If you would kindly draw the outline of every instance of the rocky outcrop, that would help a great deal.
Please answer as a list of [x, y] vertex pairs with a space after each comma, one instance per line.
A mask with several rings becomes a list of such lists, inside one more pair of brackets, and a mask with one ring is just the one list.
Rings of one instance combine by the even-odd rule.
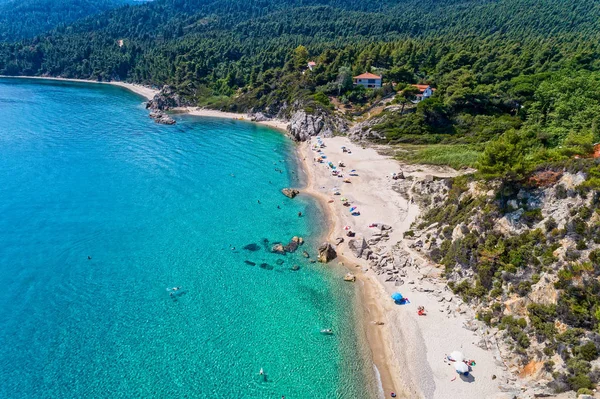
[[296, 197], [299, 193], [299, 190], [294, 189], [290, 188], [285, 188], [280, 191], [285, 195], [285, 196], [292, 199]]
[[154, 98], [146, 103], [146, 108], [149, 109], [165, 111], [177, 107], [183, 107], [189, 105], [175, 90], [172, 86], [165, 85], [154, 97]]
[[356, 124], [349, 130], [348, 134], [349, 138], [354, 141], [371, 140], [376, 140], [385, 139], [385, 134], [374, 129], [374, 125], [375, 126], [383, 122], [386, 119], [382, 117], [375, 117]]
[[292, 138], [298, 141], [308, 141], [312, 136], [331, 137], [336, 133], [346, 132], [348, 128], [348, 124], [344, 119], [330, 115], [322, 111], [318, 111], [314, 114], [308, 113], [304, 110], [298, 110], [291, 116], [288, 131]]
[[355, 257], [360, 258], [362, 257], [364, 250], [368, 248], [367, 242], [366, 242], [364, 238], [358, 238], [354, 239], [350, 239], [348, 242], [348, 246], [351, 251], [354, 255]]
[[154, 119], [155, 123], [161, 124], [172, 125], [176, 123], [177, 122], [168, 115], [162, 112], [155, 110], [148, 114], [150, 118]]
[[326, 242], [325, 241], [318, 249], [318, 261], [322, 263], [327, 263], [332, 260], [336, 258], [337, 254], [335, 250], [332, 245]]

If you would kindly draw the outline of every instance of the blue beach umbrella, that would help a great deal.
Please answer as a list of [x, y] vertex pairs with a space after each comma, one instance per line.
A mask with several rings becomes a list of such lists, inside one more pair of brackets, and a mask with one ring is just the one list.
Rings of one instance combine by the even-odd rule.
[[403, 297], [400, 293], [396, 292], [391, 296], [394, 301], [397, 302], [401, 301], [403, 298]]

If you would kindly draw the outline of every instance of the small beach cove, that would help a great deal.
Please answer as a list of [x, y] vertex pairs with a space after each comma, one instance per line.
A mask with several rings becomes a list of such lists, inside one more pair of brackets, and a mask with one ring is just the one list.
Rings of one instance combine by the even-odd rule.
[[[398, 287], [385, 280], [387, 276], [374, 274], [365, 260], [356, 258], [348, 248], [347, 239], [337, 248], [339, 258], [333, 261], [332, 273], [340, 280], [343, 273], [337, 265], [339, 261], [358, 277], [356, 303], [361, 307], [355, 314], [358, 331], [366, 334], [373, 361], [380, 377], [384, 396], [388, 397], [393, 390], [399, 397], [456, 398], [502, 397], [497, 384], [506, 380], [501, 366], [497, 365], [490, 352], [481, 350], [475, 343], [480, 339], [462, 325], [473, 315], [463, 314], [450, 318], [439, 310], [442, 305], [428, 292], [414, 291], [409, 284]], [[410, 166], [402, 165], [370, 148], [362, 148], [342, 137], [322, 138], [326, 146], [323, 151], [333, 163], [344, 161], [347, 171], [356, 169], [358, 176], [351, 178], [352, 183], [346, 184], [331, 175], [331, 169], [325, 164], [313, 162], [317, 155], [311, 148], [311, 143], [298, 144], [298, 158], [306, 174], [306, 187], [303, 192], [316, 198], [325, 212], [328, 223], [322, 227], [327, 240], [333, 243], [337, 237], [345, 237], [344, 226], [349, 225], [358, 235], [369, 238], [373, 232], [372, 223], [388, 223], [393, 229], [385, 249], [389, 249], [402, 240], [402, 236], [419, 214], [418, 206], [409, 202], [406, 197], [394, 190], [391, 175], [403, 170], [406, 175], [422, 180], [427, 175], [446, 177], [456, 175], [454, 171], [418, 165]], [[444, 354], [459, 349], [478, 362], [474, 370], [475, 382], [469, 383], [454, 379], [454, 369], [443, 361]], [[430, 264], [429, 275], [423, 278], [423, 269], [406, 268], [407, 280], [420, 281], [420, 285], [435, 290], [443, 289], [444, 283], [438, 280], [439, 272]], [[187, 109], [191, 115], [227, 119], [249, 121], [249, 117], [245, 115], [198, 109]], [[347, 208], [342, 206], [338, 198], [331, 195], [333, 187], [339, 187], [342, 197], [346, 197], [360, 210], [361, 216], [351, 216]], [[389, 296], [397, 290], [411, 299], [411, 305], [396, 306]], [[400, 243], [400, 247], [414, 259], [424, 263], [428, 262]], [[416, 306], [426, 306], [428, 317], [417, 317]], [[286, 124], [275, 120], [273, 127], [283, 130]], [[341, 147], [352, 148], [352, 154], [342, 152]], [[361, 371], [371, 373], [370, 367], [366, 366]], [[133, 91], [135, 86], [120, 85]], [[182, 115], [183, 121], [194, 117]], [[153, 93], [136, 93], [148, 97]], [[296, 185], [303, 186], [299, 180]]]

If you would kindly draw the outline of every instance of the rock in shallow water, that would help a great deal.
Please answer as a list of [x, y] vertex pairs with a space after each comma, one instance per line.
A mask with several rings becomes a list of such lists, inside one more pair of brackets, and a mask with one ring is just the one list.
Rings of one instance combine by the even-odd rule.
[[299, 194], [299, 190], [294, 189], [290, 188], [285, 188], [281, 190], [283, 194], [289, 198], [293, 199], [294, 198]]

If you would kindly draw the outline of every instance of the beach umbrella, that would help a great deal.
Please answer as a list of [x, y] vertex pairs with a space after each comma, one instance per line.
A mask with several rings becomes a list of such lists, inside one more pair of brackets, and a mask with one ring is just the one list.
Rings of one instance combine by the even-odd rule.
[[397, 302], [402, 300], [403, 298], [403, 297], [400, 293], [396, 292], [391, 295], [391, 296], [393, 300]]
[[457, 351], [453, 351], [449, 356], [450, 359], [456, 362], [462, 362], [465, 358], [462, 352]]
[[467, 373], [469, 372], [469, 368], [468, 365], [461, 361], [455, 363], [455, 369], [458, 373], [463, 374]]
[[350, 226], [346, 226], [345, 225], [344, 230], [350, 230], [351, 227]]

